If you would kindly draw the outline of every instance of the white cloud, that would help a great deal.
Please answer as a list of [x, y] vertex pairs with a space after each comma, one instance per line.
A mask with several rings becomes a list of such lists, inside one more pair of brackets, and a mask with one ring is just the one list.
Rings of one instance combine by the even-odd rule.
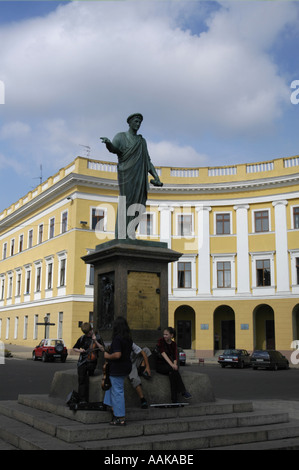
[[[16, 23], [0, 28], [0, 42], [6, 46], [0, 50], [1, 73], [6, 89], [5, 111], [7, 120], [0, 135], [7, 138], [17, 131], [19, 145], [27, 155], [26, 162], [43, 163], [53, 172], [76, 156], [80, 151], [79, 144], [91, 145], [94, 158], [111, 159], [98, 139], [101, 134], [112, 138], [116, 132], [127, 129], [126, 116], [137, 111], [144, 113], [142, 132], [151, 145], [154, 163], [178, 165], [183, 161], [191, 166], [200, 165], [209, 159], [199, 151], [201, 138], [208, 132], [215, 136], [254, 136], [269, 130], [282, 111], [284, 102], [289, 102], [289, 89], [268, 51], [280, 32], [288, 25], [296, 21], [297, 7], [289, 2], [276, 3], [270, 7], [267, 2], [235, 2], [225, 3], [207, 19], [208, 30], [198, 36], [176, 26], [179, 12], [184, 10], [184, 3], [179, 3], [172, 9], [161, 2], [92, 2], [84, 1], [63, 5], [46, 17]], [[194, 1], [187, 14], [202, 7]]]
[[150, 155], [154, 165], [159, 166], [172, 166], [177, 167], [204, 166], [208, 160], [208, 155], [200, 154], [190, 146], [180, 146], [173, 143], [165, 141], [158, 142], [160, 143], [147, 142]]

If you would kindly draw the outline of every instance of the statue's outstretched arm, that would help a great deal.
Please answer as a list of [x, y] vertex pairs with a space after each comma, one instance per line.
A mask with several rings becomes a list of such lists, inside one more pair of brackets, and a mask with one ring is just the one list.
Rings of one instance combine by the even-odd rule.
[[118, 153], [118, 151], [117, 149], [107, 137], [100, 137], [100, 138], [102, 141], [102, 143], [105, 143], [106, 147], [107, 148], [109, 152], [116, 154]]

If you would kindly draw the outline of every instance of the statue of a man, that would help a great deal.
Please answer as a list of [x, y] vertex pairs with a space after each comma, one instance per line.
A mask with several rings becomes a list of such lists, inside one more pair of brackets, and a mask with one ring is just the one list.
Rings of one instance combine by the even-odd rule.
[[[120, 196], [125, 196], [126, 200], [126, 238], [130, 235], [127, 229], [130, 222], [136, 217], [133, 205], [137, 204], [145, 208], [149, 186], [148, 181], [148, 173], [152, 175], [154, 179], [149, 181], [156, 186], [163, 186], [149, 156], [146, 141], [141, 135], [137, 133], [143, 120], [143, 116], [139, 113], [131, 114], [127, 119], [127, 123], [129, 124], [129, 128], [127, 132], [120, 132], [114, 137], [112, 143], [107, 137], [101, 137], [102, 142], [106, 144], [107, 149], [118, 156], [118, 179]], [[118, 238], [118, 221], [116, 224], [116, 238]], [[139, 210], [135, 206], [137, 213]]]

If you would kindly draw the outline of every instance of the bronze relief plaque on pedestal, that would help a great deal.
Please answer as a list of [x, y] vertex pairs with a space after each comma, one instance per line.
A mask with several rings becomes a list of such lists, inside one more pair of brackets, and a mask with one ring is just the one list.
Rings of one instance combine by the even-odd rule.
[[157, 330], [160, 326], [161, 322], [160, 315], [160, 275], [157, 273], [133, 271], [129, 271], [127, 279], [127, 320], [130, 326], [134, 330]]

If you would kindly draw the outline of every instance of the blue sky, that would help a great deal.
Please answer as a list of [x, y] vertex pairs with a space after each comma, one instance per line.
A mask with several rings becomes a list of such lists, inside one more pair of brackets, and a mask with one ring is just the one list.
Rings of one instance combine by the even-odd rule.
[[85, 155], [84, 145], [91, 146], [90, 156], [95, 159], [116, 161], [99, 140], [100, 136], [112, 137], [118, 132], [127, 129], [126, 117], [133, 112], [140, 112], [145, 116], [140, 131], [147, 140], [151, 157], [154, 165], [181, 166], [216, 166], [268, 160], [299, 154], [298, 105], [291, 103], [291, 82], [299, 79], [299, 1], [244, 1], [230, 0], [223, 2], [193, 0], [77, 1], [11, 1], [0, 1], [0, 79], [5, 87], [5, 103], [0, 105], [0, 175], [1, 193], [0, 212], [38, 185], [41, 165], [44, 180], [79, 155]]

